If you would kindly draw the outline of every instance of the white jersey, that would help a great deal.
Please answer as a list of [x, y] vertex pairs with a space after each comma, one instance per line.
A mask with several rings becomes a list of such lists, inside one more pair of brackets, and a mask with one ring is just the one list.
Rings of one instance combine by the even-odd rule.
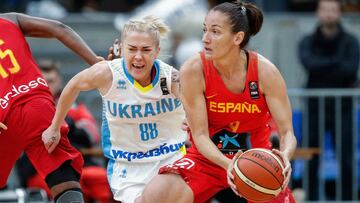
[[113, 78], [112, 84], [108, 92], [104, 95], [102, 95], [103, 101], [102, 143], [105, 156], [109, 158], [111, 163], [118, 162], [126, 162], [130, 163], [147, 162], [151, 162], [165, 159], [180, 152], [185, 153], [185, 148], [184, 144], [187, 137], [186, 133], [180, 128], [185, 115], [181, 102], [171, 93], [171, 73], [174, 68], [159, 60], [155, 60], [154, 65], [156, 73], [152, 83], [148, 87], [143, 87], [136, 82], [128, 72], [123, 59], [116, 59], [108, 62], [108, 64], [112, 72]]

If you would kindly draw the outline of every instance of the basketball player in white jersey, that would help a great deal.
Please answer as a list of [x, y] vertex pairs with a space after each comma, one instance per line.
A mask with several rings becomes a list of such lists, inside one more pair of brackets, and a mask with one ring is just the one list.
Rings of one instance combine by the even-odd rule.
[[123, 29], [121, 37], [121, 50], [122, 58], [100, 62], [79, 73], [71, 79], [64, 89], [58, 103], [56, 113], [51, 125], [43, 134], [43, 140], [53, 140], [44, 144], [50, 154], [53, 151], [60, 138], [60, 127], [69, 109], [77, 97], [80, 91], [88, 91], [96, 88], [102, 97], [103, 103], [102, 144], [104, 154], [109, 160], [107, 170], [109, 182], [115, 199], [124, 203], [133, 203], [141, 194], [145, 186], [158, 172], [159, 168], [177, 160], [185, 154], [185, 148], [186, 132], [180, 129], [185, 116], [182, 105], [178, 98], [179, 88], [178, 71], [160, 60], [156, 59], [160, 50], [160, 39], [169, 29], [158, 18], [146, 17], [141, 20], [128, 22]]

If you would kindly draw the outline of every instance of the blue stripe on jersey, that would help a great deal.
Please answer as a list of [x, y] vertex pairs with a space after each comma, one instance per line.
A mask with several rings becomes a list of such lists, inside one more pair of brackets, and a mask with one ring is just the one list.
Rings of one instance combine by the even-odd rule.
[[101, 132], [102, 142], [102, 146], [105, 157], [112, 159], [111, 156], [110, 152], [111, 148], [110, 133], [110, 132], [107, 119], [106, 116], [106, 109], [105, 104], [103, 99], [102, 103], [103, 103], [102, 123]]
[[122, 64], [123, 70], [126, 76], [131, 83], [134, 84], [134, 80], [132, 76], [128, 73], [125, 62], [125, 61], [122, 57], [121, 61], [122, 59]]
[[107, 178], [109, 183], [111, 182], [112, 174], [113, 176], [113, 171], [115, 160], [111, 159], [109, 159], [107, 167]]
[[152, 86], [154, 87], [157, 83], [159, 79], [160, 72], [159, 65], [160, 67], [159, 62], [157, 59], [155, 59], [154, 64], [154, 65], [156, 72], [154, 79], [152, 82]]

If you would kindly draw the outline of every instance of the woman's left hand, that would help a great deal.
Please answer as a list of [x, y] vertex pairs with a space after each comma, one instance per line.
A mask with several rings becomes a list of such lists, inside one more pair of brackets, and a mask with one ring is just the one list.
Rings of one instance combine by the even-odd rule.
[[282, 187], [283, 189], [287, 188], [289, 182], [291, 177], [292, 170], [291, 165], [289, 159], [284, 153], [285, 152], [280, 151], [276, 149], [273, 149], [272, 152], [280, 157], [285, 165], [284, 166], [283, 174], [285, 178]]

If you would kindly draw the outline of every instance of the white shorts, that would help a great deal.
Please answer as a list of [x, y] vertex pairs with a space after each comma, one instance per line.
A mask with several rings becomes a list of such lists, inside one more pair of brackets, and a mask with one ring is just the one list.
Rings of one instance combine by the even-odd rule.
[[158, 174], [159, 169], [164, 166], [170, 164], [183, 157], [183, 153], [179, 151], [172, 156], [163, 160], [145, 163], [115, 162], [112, 167], [109, 164], [108, 169], [108, 173], [110, 168], [112, 168], [112, 175], [108, 177], [109, 183], [114, 196], [114, 199], [123, 203], [134, 203], [135, 199], [141, 196], [142, 192], [147, 184], [154, 176]]

